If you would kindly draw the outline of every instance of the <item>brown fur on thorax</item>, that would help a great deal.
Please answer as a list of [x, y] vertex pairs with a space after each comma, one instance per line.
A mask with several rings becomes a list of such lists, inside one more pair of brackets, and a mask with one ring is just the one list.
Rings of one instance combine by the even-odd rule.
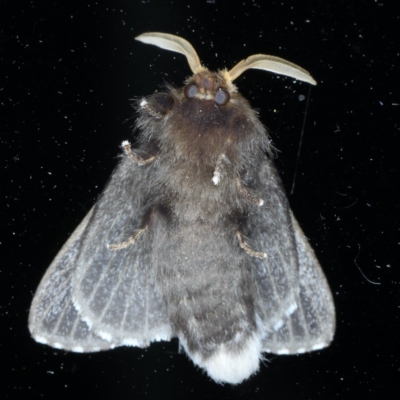
[[[200, 219], [212, 223], [226, 218], [247, 213], [254, 205], [245, 197], [238, 184], [245, 175], [247, 179], [253, 180], [253, 171], [258, 171], [270, 150], [270, 143], [266, 131], [248, 102], [226, 78], [226, 71], [211, 72], [207, 69], [195, 74], [186, 81], [186, 86], [178, 89], [168, 86], [166, 92], [155, 94], [144, 99], [146, 105], [139, 109], [140, 117], [138, 123], [144, 133], [140, 140], [142, 146], [157, 148], [157, 180], [153, 182], [154, 196], [175, 215], [182, 220], [192, 221]], [[230, 97], [226, 104], [222, 105], [213, 100], [218, 90], [228, 91]], [[195, 97], [189, 99], [185, 94], [185, 87], [195, 84], [198, 90]], [[217, 185], [211, 180], [217, 168], [220, 168], [221, 180]]]

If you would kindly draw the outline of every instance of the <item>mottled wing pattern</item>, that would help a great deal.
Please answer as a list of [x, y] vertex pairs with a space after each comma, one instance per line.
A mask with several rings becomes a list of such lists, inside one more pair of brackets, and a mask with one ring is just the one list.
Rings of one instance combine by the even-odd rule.
[[[260, 252], [267, 248], [267, 258], [263, 260], [252, 260], [255, 266], [255, 273], [258, 290], [258, 305], [257, 310], [258, 328], [263, 339], [263, 351], [279, 354], [295, 354], [320, 349], [329, 345], [333, 337], [335, 326], [335, 315], [333, 301], [330, 290], [318, 261], [315, 256], [313, 251], [292, 213], [290, 209], [278, 175], [273, 165], [266, 165], [261, 174], [268, 184], [268, 192], [264, 193], [266, 200], [264, 206], [260, 208], [260, 213], [249, 220], [254, 220], [254, 234], [253, 240]], [[274, 212], [263, 212], [263, 207], [271, 208]]]
[[147, 180], [144, 174], [152, 172], [150, 167], [144, 173], [129, 159], [124, 159], [114, 173], [107, 187], [94, 207], [71, 236], [49, 268], [37, 291], [30, 311], [29, 326], [33, 336], [37, 341], [61, 348], [74, 351], [95, 351], [123, 345], [146, 346], [153, 340], [168, 340], [172, 334], [164, 305], [160, 298], [155, 273], [150, 257], [152, 244], [150, 235], [141, 238], [140, 246], [133, 244], [123, 249], [111, 251], [108, 244], [118, 244], [128, 239], [127, 235], [134, 234], [142, 222], [142, 204], [146, 197], [146, 190], [142, 187]]

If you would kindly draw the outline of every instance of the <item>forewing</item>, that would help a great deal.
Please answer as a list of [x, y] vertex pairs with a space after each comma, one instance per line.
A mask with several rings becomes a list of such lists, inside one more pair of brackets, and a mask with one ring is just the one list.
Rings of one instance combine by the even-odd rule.
[[29, 318], [29, 328], [35, 340], [53, 347], [78, 352], [104, 350], [113, 347], [113, 344], [103, 340], [92, 332], [90, 332], [88, 325], [82, 320], [72, 302], [71, 288], [72, 277], [76, 269], [76, 263], [81, 243], [82, 234], [87, 226], [93, 212], [93, 208], [76, 229], [60, 251], [46, 272], [37, 290], [31, 306]]
[[[170, 338], [171, 332], [164, 305], [160, 297], [156, 282], [156, 274], [150, 262], [152, 245], [151, 235], [143, 237], [137, 242], [124, 249], [110, 251], [108, 244], [118, 244], [128, 239], [143, 222], [143, 213], [149, 179], [146, 175], [151, 173], [151, 166], [143, 170], [126, 157], [119, 165], [96, 205], [70, 238], [50, 267], [37, 291], [31, 310], [30, 325], [33, 336], [51, 344], [56, 343], [58, 347], [74, 350], [78, 347], [88, 351], [123, 345], [145, 346], [154, 340], [166, 340]], [[79, 327], [79, 341], [76, 330], [67, 328], [73, 325]], [[92, 338], [96, 338], [96, 346], [90, 345]]]
[[258, 301], [258, 324], [263, 338], [263, 351], [279, 354], [295, 354], [320, 349], [327, 346], [332, 340], [335, 328], [335, 314], [332, 296], [324, 275], [312, 249], [292, 213], [280, 184], [274, 184], [280, 180], [272, 165], [267, 167], [268, 186], [270, 194], [266, 206], [271, 208], [257, 217], [260, 222], [261, 231], [255, 235], [261, 237], [258, 241], [268, 256], [265, 260], [257, 260], [256, 271], [256, 278], [259, 296]]
[[260, 169], [259, 177], [262, 187], [259, 191], [264, 202], [261, 207], [254, 207], [254, 211], [249, 214], [247, 220], [247, 229], [251, 247], [256, 251], [266, 253], [266, 258], [262, 260], [254, 257], [248, 259], [253, 266], [254, 279], [257, 290], [256, 311], [260, 331], [264, 332], [279, 329], [286, 317], [292, 313], [296, 306], [299, 292], [298, 282], [299, 278], [298, 261], [294, 243], [295, 243], [294, 234], [290, 228], [291, 224], [291, 217], [286, 196], [283, 190], [280, 179], [273, 165], [265, 162]]
[[281, 327], [277, 330], [273, 330], [268, 333], [264, 341], [265, 351], [280, 354], [293, 354], [306, 352], [320, 349], [326, 347], [332, 341], [335, 329], [335, 314], [334, 305], [331, 293], [325, 277], [312, 249], [293, 215], [292, 214], [293, 228], [295, 235], [295, 242], [298, 255], [299, 269], [299, 293], [296, 310], [285, 319]]

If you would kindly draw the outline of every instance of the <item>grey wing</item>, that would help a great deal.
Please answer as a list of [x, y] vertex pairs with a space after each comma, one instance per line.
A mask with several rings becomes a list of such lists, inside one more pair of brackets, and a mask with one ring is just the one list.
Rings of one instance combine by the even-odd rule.
[[327, 346], [332, 340], [335, 328], [335, 314], [332, 296], [324, 275], [312, 249], [297, 222], [290, 209], [283, 189], [280, 183], [280, 179], [272, 165], [266, 165], [261, 175], [268, 178], [268, 191], [264, 193], [266, 199], [265, 206], [254, 219], [253, 225], [258, 234], [253, 240], [259, 250], [267, 253], [267, 259], [253, 261], [255, 268], [255, 279], [257, 283], [257, 324], [263, 343], [263, 351], [279, 354], [295, 354], [320, 349]]
[[34, 338], [38, 341], [59, 348], [75, 351], [96, 351], [123, 345], [144, 346], [155, 340], [168, 340], [171, 336], [171, 329], [164, 304], [160, 297], [154, 269], [151, 262], [151, 237], [142, 237], [140, 241], [120, 250], [112, 251], [108, 248], [108, 244], [117, 244], [126, 240], [142, 222], [142, 205], [145, 195], [141, 187], [147, 180], [145, 174], [130, 159], [124, 159], [114, 173], [109, 183], [98, 202], [81, 223], [61, 250], [47, 271], [36, 293], [30, 310], [29, 327]]
[[104, 350], [113, 347], [112, 343], [107, 342], [91, 332], [88, 326], [81, 318], [72, 302], [72, 277], [76, 269], [76, 260], [78, 255], [82, 233], [85, 229], [92, 214], [93, 208], [73, 233], [48, 269], [37, 290], [31, 306], [29, 317], [29, 328], [34, 339], [39, 342], [57, 348], [79, 352]]
[[291, 313], [283, 318], [281, 326], [277, 329], [273, 329], [268, 332], [263, 342], [265, 351], [280, 354], [294, 354], [307, 352], [321, 349], [328, 346], [333, 338], [335, 330], [335, 310], [331, 292], [325, 277], [312, 249], [304, 235], [295, 218], [291, 212], [292, 220], [292, 225], [295, 236], [295, 243], [298, 255], [299, 271], [298, 293], [297, 297], [296, 306]]

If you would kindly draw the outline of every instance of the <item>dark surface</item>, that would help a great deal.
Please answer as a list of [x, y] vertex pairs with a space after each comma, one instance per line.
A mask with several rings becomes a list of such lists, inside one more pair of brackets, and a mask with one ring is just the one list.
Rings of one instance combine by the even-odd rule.
[[[26, 6], [8, 1], [1, 3], [1, 151], [2, 191], [1, 284], [1, 339], [2, 381], [2, 398], [46, 398], [82, 396], [87, 392], [93, 398], [122, 399], [191, 398], [195, 395], [215, 399], [278, 399], [399, 398], [399, 348], [399, 151], [399, 15], [393, 1], [294, 1], [282, 2], [201, 0], [196, 2], [122, 1], [103, 2], [27, 2]], [[292, 208], [317, 254], [331, 286], [337, 309], [337, 332], [333, 344], [323, 351], [297, 356], [268, 356], [257, 375], [238, 387], [218, 386], [193, 365], [184, 354], [179, 354], [177, 342], [153, 344], [149, 349], [124, 348], [90, 355], [68, 353], [37, 344], [30, 337], [27, 327], [28, 312], [35, 289], [52, 259], [97, 198], [117, 162], [121, 141], [132, 138], [131, 128], [134, 122], [130, 99], [153, 93], [165, 81], [179, 86], [190, 73], [185, 57], [133, 41], [135, 36], [146, 31], [162, 31], [180, 35], [192, 43], [204, 64], [213, 69], [231, 66], [256, 52], [270, 54], [293, 61], [311, 72], [319, 85], [311, 90], [309, 108], [305, 114], [308, 85], [261, 71], [248, 71], [234, 83], [258, 110], [280, 152], [276, 161], [288, 193], [291, 189], [297, 161], [298, 168], [294, 191], [289, 197]], [[298, 153], [303, 121], [307, 117], [300, 157]]]

